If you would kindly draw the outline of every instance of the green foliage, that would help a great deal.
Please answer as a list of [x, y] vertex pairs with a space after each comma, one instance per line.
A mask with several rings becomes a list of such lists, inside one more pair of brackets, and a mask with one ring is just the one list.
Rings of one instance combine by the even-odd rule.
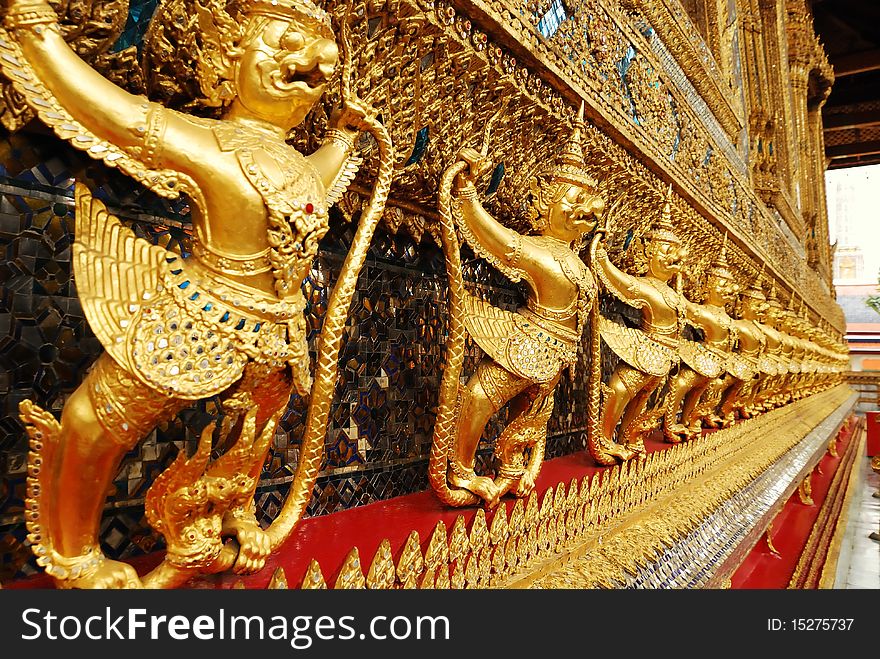
[[[869, 297], [866, 301], [866, 305], [872, 309], [880, 315], [880, 295], [875, 295]], [[880, 284], [880, 276], [878, 276], [878, 284]]]

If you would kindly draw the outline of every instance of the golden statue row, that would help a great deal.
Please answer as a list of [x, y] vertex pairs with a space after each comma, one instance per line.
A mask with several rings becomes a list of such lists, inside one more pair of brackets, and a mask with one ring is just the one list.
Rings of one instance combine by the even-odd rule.
[[[60, 421], [27, 400], [20, 411], [31, 439], [27, 509], [28, 537], [39, 562], [61, 587], [175, 587], [199, 572], [254, 572], [291, 535], [307, 504], [320, 466], [341, 341], [355, 282], [390, 189], [394, 149], [374, 110], [350, 93], [350, 51], [343, 33], [342, 101], [318, 150], [305, 157], [284, 141], [321, 97], [338, 64], [339, 54], [329, 16], [308, 0], [208, 0], [198, 5], [203, 54], [196, 83], [213, 119], [184, 114], [129, 94], [96, 73], [65, 44], [51, 7], [40, 0], [11, 0], [0, 33], [0, 65], [14, 92], [63, 140], [164, 196], [188, 195], [192, 203], [193, 257], [185, 259], [138, 238], [79, 184], [74, 258], [77, 287], [90, 325], [106, 350], [64, 406]], [[462, 149], [461, 160], [446, 171], [439, 192], [442, 234], [449, 278], [449, 336], [430, 466], [431, 485], [449, 505], [495, 504], [508, 491], [522, 497], [532, 490], [541, 467], [555, 388], [564, 370], [573, 367], [589, 326], [589, 452], [601, 465], [632, 459], [645, 451], [644, 436], [659, 422], [668, 441], [678, 442], [823, 389], [836, 381], [847, 355], [837, 339], [763, 292], [760, 277], [742, 293], [722, 248], [709, 273], [705, 303], [690, 301], [682, 294], [680, 273], [687, 253], [675, 231], [669, 200], [641, 245], [633, 244], [648, 271], [634, 275], [615, 267], [603, 247], [605, 203], [584, 167], [582, 114], [556, 162], [533, 179], [530, 195], [533, 234], [524, 236], [496, 221], [481, 205], [474, 182], [492, 168], [487, 150]], [[224, 421], [216, 433], [230, 449], [210, 463], [214, 425], [207, 427], [192, 458], [183, 454], [151, 485], [146, 502], [147, 517], [169, 546], [163, 564], [145, 576], [102, 555], [96, 539], [104, 498], [123, 456], [164, 420], [195, 400], [216, 395], [223, 399]], [[312, 379], [305, 337], [303, 283], [328, 225], [328, 210], [355, 177], [360, 161], [355, 144], [364, 130], [380, 145], [376, 184], [328, 306]], [[255, 521], [253, 494], [276, 426], [293, 392], [311, 398], [297, 474], [281, 513], [267, 530]], [[461, 274], [458, 236], [512, 281], [525, 283], [526, 302], [516, 313], [506, 312], [466, 292]], [[494, 479], [474, 472], [475, 453], [488, 419], [506, 405], [509, 421], [495, 445], [499, 466]], [[638, 328], [599, 315], [598, 286], [642, 314]], [[465, 385], [459, 383], [467, 334], [486, 354]], [[601, 338], [618, 359], [607, 385], [601, 382]], [[167, 0], [153, 19], [163, 39], [162, 22], [190, 0]], [[740, 295], [738, 319], [725, 310]], [[588, 263], [578, 254], [589, 238]]]

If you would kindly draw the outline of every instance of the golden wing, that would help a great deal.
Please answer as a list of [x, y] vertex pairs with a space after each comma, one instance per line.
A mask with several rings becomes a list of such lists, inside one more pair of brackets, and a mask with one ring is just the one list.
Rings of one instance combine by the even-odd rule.
[[131, 372], [137, 372], [129, 363], [126, 336], [144, 305], [148, 306], [161, 290], [163, 271], [169, 252], [138, 237], [111, 214], [100, 200], [93, 198], [87, 187], [78, 183], [75, 188], [77, 225], [73, 251], [73, 264], [76, 283], [86, 317], [92, 329], [108, 353], [121, 365]]
[[600, 315], [599, 320], [599, 328], [601, 337], [608, 347], [622, 360], [638, 370], [653, 376], [662, 377], [667, 374], [677, 359], [675, 351], [654, 341], [640, 330], [628, 327]]
[[24, 56], [19, 45], [7, 30], [0, 28], [0, 69], [15, 90], [44, 123], [48, 126], [61, 138], [93, 158], [102, 162], [108, 166], [117, 168], [160, 196], [168, 198], [176, 198], [183, 192], [190, 196], [196, 205], [204, 208], [201, 191], [191, 178], [177, 171], [166, 169], [151, 169], [134, 155], [107, 141], [99, 138], [92, 133], [59, 104], [50, 91], [40, 80]]
[[[186, 262], [175, 254], [138, 237], [111, 214], [100, 200], [94, 199], [84, 185], [76, 184], [77, 230], [73, 247], [74, 273], [85, 315], [93, 331], [114, 360], [150, 388], [170, 396], [193, 400], [217, 394], [240, 378], [247, 359], [246, 347], [235, 332], [223, 325], [231, 310], [213, 298], [201, 308], [207, 297], [195, 303], [201, 292], [189, 293], [198, 287], [190, 287], [191, 277]], [[265, 323], [268, 335], [254, 331], [241, 332], [251, 341], [272, 340], [271, 328]], [[222, 313], [224, 319], [214, 322]]]
[[711, 350], [706, 346], [699, 343], [683, 339], [681, 339], [678, 350], [679, 356], [684, 363], [701, 375], [705, 377], [714, 378], [719, 376], [724, 369], [725, 363], [725, 358]]
[[464, 321], [469, 334], [480, 347], [496, 362], [510, 372], [537, 383], [547, 382], [556, 376], [564, 365], [574, 361], [574, 357], [566, 354], [567, 347], [518, 314], [505, 311], [466, 293], [463, 299]]

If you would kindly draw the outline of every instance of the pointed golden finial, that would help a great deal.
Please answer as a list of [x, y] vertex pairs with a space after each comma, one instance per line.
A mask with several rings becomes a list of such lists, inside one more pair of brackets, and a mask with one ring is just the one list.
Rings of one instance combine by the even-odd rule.
[[465, 521], [463, 515], [458, 515], [454, 523], [449, 542], [449, 558], [450, 562], [460, 562], [464, 557], [470, 548], [467, 533]]
[[492, 519], [489, 531], [490, 541], [494, 546], [505, 542], [508, 536], [507, 510], [505, 505], [498, 505]]
[[323, 590], [327, 589], [327, 584], [325, 580], [319, 564], [314, 558], [310, 562], [303, 579], [300, 589], [305, 590]]
[[414, 579], [424, 570], [424, 558], [421, 549], [419, 535], [417, 531], [413, 530], [408, 537], [398, 560], [397, 571], [398, 578], [406, 584], [410, 579]]
[[428, 568], [437, 570], [438, 566], [448, 563], [449, 554], [449, 550], [447, 534], [445, 523], [442, 520], [437, 522], [427, 550], [425, 554], [425, 563]]
[[366, 583], [368, 589], [389, 589], [393, 587], [395, 582], [395, 572], [391, 549], [390, 541], [386, 538], [380, 543], [367, 574]]
[[450, 580], [450, 588], [456, 590], [464, 589], [466, 585], [466, 579], [464, 570], [463, 561], [457, 561], [453, 570]]
[[542, 521], [548, 520], [552, 517], [553, 501], [553, 497], [554, 493], [552, 488], [548, 488], [545, 492], [540, 506], [539, 519]]
[[275, 570], [272, 576], [266, 589], [288, 589], [288, 583], [284, 569], [280, 567]]
[[365, 579], [362, 570], [357, 547], [353, 547], [344, 561], [334, 586], [334, 589], [364, 589], [366, 585]]
[[525, 508], [525, 524], [526, 528], [531, 529], [537, 524], [539, 516], [538, 496], [536, 492], [532, 491], [528, 496]]
[[489, 533], [484, 510], [480, 507], [477, 511], [471, 524], [470, 537], [470, 544], [473, 552], [477, 552], [481, 550], [489, 544]]
[[511, 536], [517, 536], [522, 532], [525, 525], [525, 508], [522, 499], [517, 499], [512, 509], [508, 522], [509, 532]]
[[742, 294], [743, 297], [747, 297], [763, 301], [768, 300], [763, 290], [762, 282], [765, 265], [762, 261], [758, 274], [748, 289], [745, 290]]
[[233, 586], [233, 589], [246, 589], [246, 587], [243, 581], [244, 580], [238, 579]]
[[468, 588], [476, 588], [479, 584], [480, 575], [478, 568], [478, 560], [477, 555], [472, 552], [465, 559], [464, 569], [465, 587]]
[[434, 588], [440, 590], [450, 590], [450, 585], [449, 564], [441, 564], [438, 568], [435, 579]]
[[419, 585], [419, 589], [434, 589], [435, 585], [435, 571], [433, 567], [426, 570]]

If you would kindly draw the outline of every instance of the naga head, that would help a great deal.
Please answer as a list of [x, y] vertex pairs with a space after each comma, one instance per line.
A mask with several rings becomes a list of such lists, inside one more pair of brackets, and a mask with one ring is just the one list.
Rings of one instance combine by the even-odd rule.
[[541, 234], [551, 236], [569, 242], [576, 242], [595, 230], [605, 208], [605, 200], [597, 193], [597, 181], [588, 174], [584, 166], [582, 135], [585, 129], [582, 103], [572, 134], [562, 149], [553, 166], [537, 174], [530, 184], [531, 200], [530, 214], [534, 228]]
[[177, 567], [192, 569], [206, 568], [212, 564], [223, 548], [222, 532], [224, 515], [232, 508], [248, 505], [258, 479], [263, 457], [277, 425], [278, 416], [269, 421], [255, 442], [256, 407], [250, 409], [242, 425], [240, 434], [234, 445], [218, 459], [209, 464], [214, 424], [207, 426], [202, 433], [196, 453], [188, 459], [183, 450], [171, 465], [158, 476], [148, 491], [145, 503], [146, 515], [152, 527], [164, 535], [167, 546], [166, 560]]

